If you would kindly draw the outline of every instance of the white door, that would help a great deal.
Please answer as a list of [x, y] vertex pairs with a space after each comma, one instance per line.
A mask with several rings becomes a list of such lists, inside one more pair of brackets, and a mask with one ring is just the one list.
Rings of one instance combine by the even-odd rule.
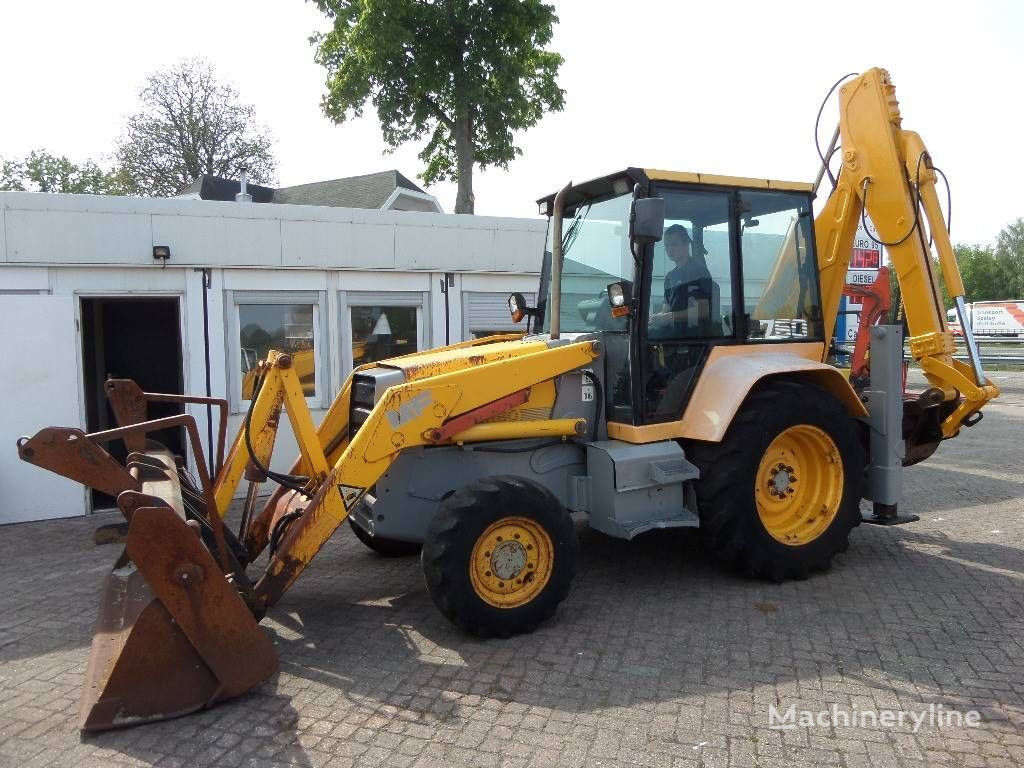
[[0, 328], [6, 329], [4, 344], [5, 365], [0, 380], [0, 524], [81, 515], [86, 513], [86, 492], [83, 485], [19, 460], [15, 441], [22, 435], [31, 436], [45, 426], [81, 427], [77, 337], [75, 331], [74, 298], [70, 296], [26, 295], [0, 295]]

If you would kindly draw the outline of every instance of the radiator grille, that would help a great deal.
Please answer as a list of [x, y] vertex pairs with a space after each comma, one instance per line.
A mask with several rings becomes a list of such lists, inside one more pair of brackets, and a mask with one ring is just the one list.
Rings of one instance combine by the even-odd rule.
[[358, 374], [354, 378], [350, 406], [349, 433], [349, 440], [353, 439], [357, 432], [369, 417], [375, 403], [376, 380], [372, 377]]

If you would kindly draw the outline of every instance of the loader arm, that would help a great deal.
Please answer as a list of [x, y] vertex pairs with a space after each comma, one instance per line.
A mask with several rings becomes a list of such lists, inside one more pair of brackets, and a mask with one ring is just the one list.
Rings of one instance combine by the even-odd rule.
[[[264, 608], [274, 605], [290, 587], [336, 529], [403, 450], [418, 446], [450, 442], [471, 431], [477, 413], [481, 422], [493, 412], [488, 406], [564, 373], [590, 364], [600, 353], [600, 343], [589, 341], [559, 346], [393, 386], [385, 392], [322, 481], [318, 481], [315, 493], [298, 517], [288, 523], [255, 590], [256, 603]], [[585, 420], [564, 419], [520, 422], [518, 437], [582, 435], [587, 431]], [[299, 437], [304, 461], [309, 457], [315, 470], [327, 466], [325, 453], [315, 432]], [[295, 409], [305, 407], [300, 390], [296, 396]], [[457, 424], [457, 433], [444, 427]], [[276, 366], [273, 356], [267, 363]]]
[[[939, 391], [944, 402], [956, 404], [941, 423], [942, 437], [954, 437], [963, 424], [973, 424], [985, 403], [999, 395], [999, 389], [985, 376], [969, 324], [963, 321], [963, 284], [935, 188], [936, 174], [928, 152], [919, 134], [902, 129], [899, 108], [888, 72], [875, 67], [840, 87], [841, 168], [836, 185], [815, 222], [825, 328], [834, 327], [851, 257], [855, 233], [864, 211], [871, 219], [888, 252], [901, 289], [908, 328], [910, 355], [919, 363], [931, 387]], [[929, 235], [934, 241], [942, 278], [961, 315], [971, 363], [967, 365], [954, 359], [955, 343], [947, 324], [938, 281], [928, 242]]]
[[[420, 367], [406, 366], [410, 378], [385, 390], [355, 433], [348, 425], [352, 376], [318, 429], [314, 424], [291, 356], [274, 351], [253, 371], [253, 398], [242, 426], [214, 480], [208, 475], [195, 419], [187, 414], [145, 421], [145, 402], [167, 397], [143, 392], [130, 380], [111, 381], [106, 389], [122, 426], [99, 433], [52, 427], [17, 442], [23, 460], [115, 495], [128, 524], [126, 549], [107, 578], [80, 712], [82, 729], [97, 730], [181, 715], [240, 694], [265, 680], [278, 666], [272, 645], [256, 623], [294, 582], [343, 520], [402, 452], [411, 447], [514, 438], [582, 436], [589, 430], [586, 418], [548, 418], [500, 423], [484, 423], [531, 400], [531, 390], [550, 397], [553, 378], [591, 364], [600, 354], [600, 342], [588, 341], [551, 346], [539, 341], [520, 342], [518, 336], [501, 339], [505, 344], [480, 353], [458, 349], [499, 341], [494, 337], [424, 355]], [[295, 491], [284, 507], [272, 501], [251, 525], [244, 511], [237, 541], [222, 519], [243, 476], [252, 483], [246, 505], [255, 500], [254, 488], [268, 477]], [[196, 487], [186, 469], [164, 446], [145, 438], [150, 432], [170, 426], [186, 427], [201, 483]], [[289, 475], [268, 469], [282, 411], [287, 415], [301, 453]], [[127, 467], [119, 465], [101, 446], [118, 439], [144, 450], [130, 453]], [[244, 568], [271, 542], [267, 568], [252, 581]], [[207, 400], [178, 398], [177, 402], [207, 404]]]
[[[348, 444], [351, 391], [353, 376], [350, 374], [316, 430], [317, 440], [330, 466], [335, 465]], [[247, 528], [243, 543], [248, 551], [250, 561], [254, 560], [267, 545], [275, 514], [283, 497], [290, 491], [280, 485], [271, 495], [260, 513]], [[225, 477], [225, 485], [222, 489], [218, 484], [218, 510], [222, 516], [226, 514], [245, 468], [245, 458], [241, 458], [241, 466]], [[434, 350], [440, 353], [499, 342], [520, 340], [522, 334], [501, 334], [457, 343]], [[305, 463], [304, 455], [300, 453], [289, 470], [289, 474], [308, 474], [309, 470]], [[353, 369], [352, 375], [373, 366], [377, 363], [368, 363]], [[231, 454], [232, 458], [244, 457], [241, 452], [236, 455], [235, 450], [243, 447], [236, 438], [236, 445]], [[256, 417], [263, 413], [265, 407], [257, 403]], [[266, 423], [255, 417], [255, 424]], [[256, 445], [258, 452], [262, 445]]]

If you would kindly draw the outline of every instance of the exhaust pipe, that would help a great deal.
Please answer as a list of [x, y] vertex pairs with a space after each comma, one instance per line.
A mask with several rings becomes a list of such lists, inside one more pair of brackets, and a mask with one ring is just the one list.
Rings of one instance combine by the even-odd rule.
[[552, 260], [550, 277], [551, 285], [551, 308], [550, 339], [555, 340], [560, 338], [561, 277], [563, 253], [563, 217], [565, 206], [565, 199], [572, 186], [571, 181], [557, 193], [553, 201], [552, 254]]

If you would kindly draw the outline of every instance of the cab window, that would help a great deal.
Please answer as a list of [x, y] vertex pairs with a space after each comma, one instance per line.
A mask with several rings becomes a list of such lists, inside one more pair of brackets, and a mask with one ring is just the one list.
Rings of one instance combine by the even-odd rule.
[[663, 239], [654, 246], [650, 299], [648, 303], [648, 339], [719, 338], [733, 335], [733, 315], [729, 194], [722, 192], [686, 191], [662, 188], [656, 193], [665, 199], [666, 218]]
[[[587, 202], [568, 212], [563, 224], [563, 259], [562, 263], [560, 328], [563, 333], [606, 331], [627, 331], [627, 318], [612, 317], [606, 288], [609, 283], [633, 279], [634, 261], [630, 251], [628, 220], [632, 196], [624, 194], [609, 199]], [[550, 287], [549, 285], [543, 329], [549, 332], [551, 318]], [[549, 225], [548, 246], [550, 251], [552, 233]]]
[[715, 340], [733, 336], [732, 251], [731, 197], [728, 192], [686, 190], [661, 188], [656, 193], [665, 199], [666, 221], [662, 241], [654, 247], [648, 300], [647, 339], [641, 350], [642, 421], [647, 423], [680, 418], [708, 348]]
[[797, 193], [742, 191], [739, 196], [743, 286], [745, 311], [750, 319], [746, 326], [749, 341], [822, 340], [824, 332], [817, 269], [812, 248], [813, 226], [809, 196]]

